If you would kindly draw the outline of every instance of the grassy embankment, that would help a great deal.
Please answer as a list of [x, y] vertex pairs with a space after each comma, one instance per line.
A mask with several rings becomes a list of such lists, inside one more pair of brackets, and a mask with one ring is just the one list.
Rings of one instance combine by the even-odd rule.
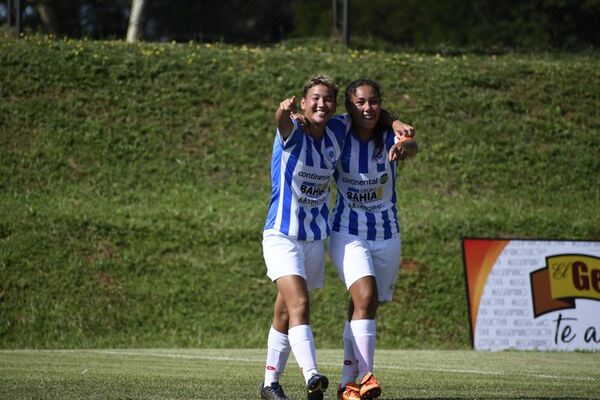
[[[343, 85], [358, 77], [370, 77], [382, 83], [386, 106], [417, 127], [421, 150], [417, 158], [400, 167], [398, 186], [404, 261], [393, 303], [379, 310], [379, 347], [466, 349], [469, 341], [461, 249], [461, 236], [600, 239], [600, 58], [595, 55], [549, 54], [460, 55], [448, 57], [432, 54], [352, 51], [313, 42], [302, 48], [293, 44], [262, 48], [198, 45], [141, 44], [134, 46], [118, 42], [67, 41], [37, 37], [20, 40], [0, 39], [0, 347], [64, 348], [69, 347], [264, 347], [275, 290], [265, 275], [260, 240], [270, 192], [269, 170], [274, 111], [283, 97], [298, 95], [305, 79], [316, 72], [329, 73]], [[328, 262], [326, 289], [314, 293], [312, 317], [318, 348], [338, 347], [347, 293]]]

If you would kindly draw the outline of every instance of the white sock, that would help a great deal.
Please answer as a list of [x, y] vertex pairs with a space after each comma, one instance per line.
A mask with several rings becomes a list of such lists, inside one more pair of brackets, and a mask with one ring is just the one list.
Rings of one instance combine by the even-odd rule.
[[264, 387], [270, 386], [274, 382], [278, 382], [280, 377], [283, 373], [291, 350], [288, 335], [280, 332], [271, 327], [268, 337], [267, 348], [267, 357], [265, 370]]
[[340, 385], [344, 388], [347, 383], [355, 383], [357, 377], [359, 372], [356, 357], [354, 352], [353, 341], [353, 337], [349, 321], [345, 322], [343, 337], [344, 353], [344, 361], [342, 369], [342, 377]]
[[295, 357], [307, 383], [309, 379], [314, 373], [318, 373], [316, 365], [316, 354], [313, 334], [310, 325], [303, 324], [292, 327], [288, 331], [289, 342]]
[[354, 338], [353, 344], [355, 355], [358, 361], [359, 379], [365, 376], [368, 372], [372, 372], [373, 368], [374, 353], [375, 349], [376, 327], [375, 320], [352, 320], [350, 323], [352, 334]]

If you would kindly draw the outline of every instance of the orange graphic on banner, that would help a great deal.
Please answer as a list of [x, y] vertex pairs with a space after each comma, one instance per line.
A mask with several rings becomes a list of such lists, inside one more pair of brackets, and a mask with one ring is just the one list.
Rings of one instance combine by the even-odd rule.
[[508, 240], [484, 239], [463, 239], [463, 248], [465, 263], [468, 296], [470, 303], [470, 307], [471, 325], [473, 336], [475, 336], [476, 323], [478, 311], [485, 284], [490, 273], [499, 256], [509, 242]]
[[600, 300], [600, 258], [586, 255], [569, 254], [565, 255], [557, 255], [546, 258], [546, 267], [533, 272], [530, 275], [535, 318], [552, 311], [575, 307], [575, 298], [584, 298]]

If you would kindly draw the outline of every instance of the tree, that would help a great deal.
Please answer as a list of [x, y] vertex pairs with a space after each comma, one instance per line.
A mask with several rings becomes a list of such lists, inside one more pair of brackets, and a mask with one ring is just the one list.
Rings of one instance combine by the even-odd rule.
[[39, 15], [41, 21], [46, 31], [47, 32], [53, 34], [59, 34], [59, 24], [57, 20], [55, 6], [49, 1], [39, 1], [35, 4], [35, 8]]
[[138, 41], [141, 35], [141, 30], [143, 23], [143, 17], [146, 1], [144, 0], [133, 0], [132, 3], [127, 34], [127, 42], [134, 43]]

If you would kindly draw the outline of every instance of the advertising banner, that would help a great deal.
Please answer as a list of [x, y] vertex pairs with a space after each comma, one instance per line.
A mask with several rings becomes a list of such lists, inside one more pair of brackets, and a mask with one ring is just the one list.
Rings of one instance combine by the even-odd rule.
[[509, 349], [532, 350], [600, 350], [600, 241], [521, 240], [466, 238], [462, 240], [468, 305], [473, 347], [477, 350], [502, 350]]

